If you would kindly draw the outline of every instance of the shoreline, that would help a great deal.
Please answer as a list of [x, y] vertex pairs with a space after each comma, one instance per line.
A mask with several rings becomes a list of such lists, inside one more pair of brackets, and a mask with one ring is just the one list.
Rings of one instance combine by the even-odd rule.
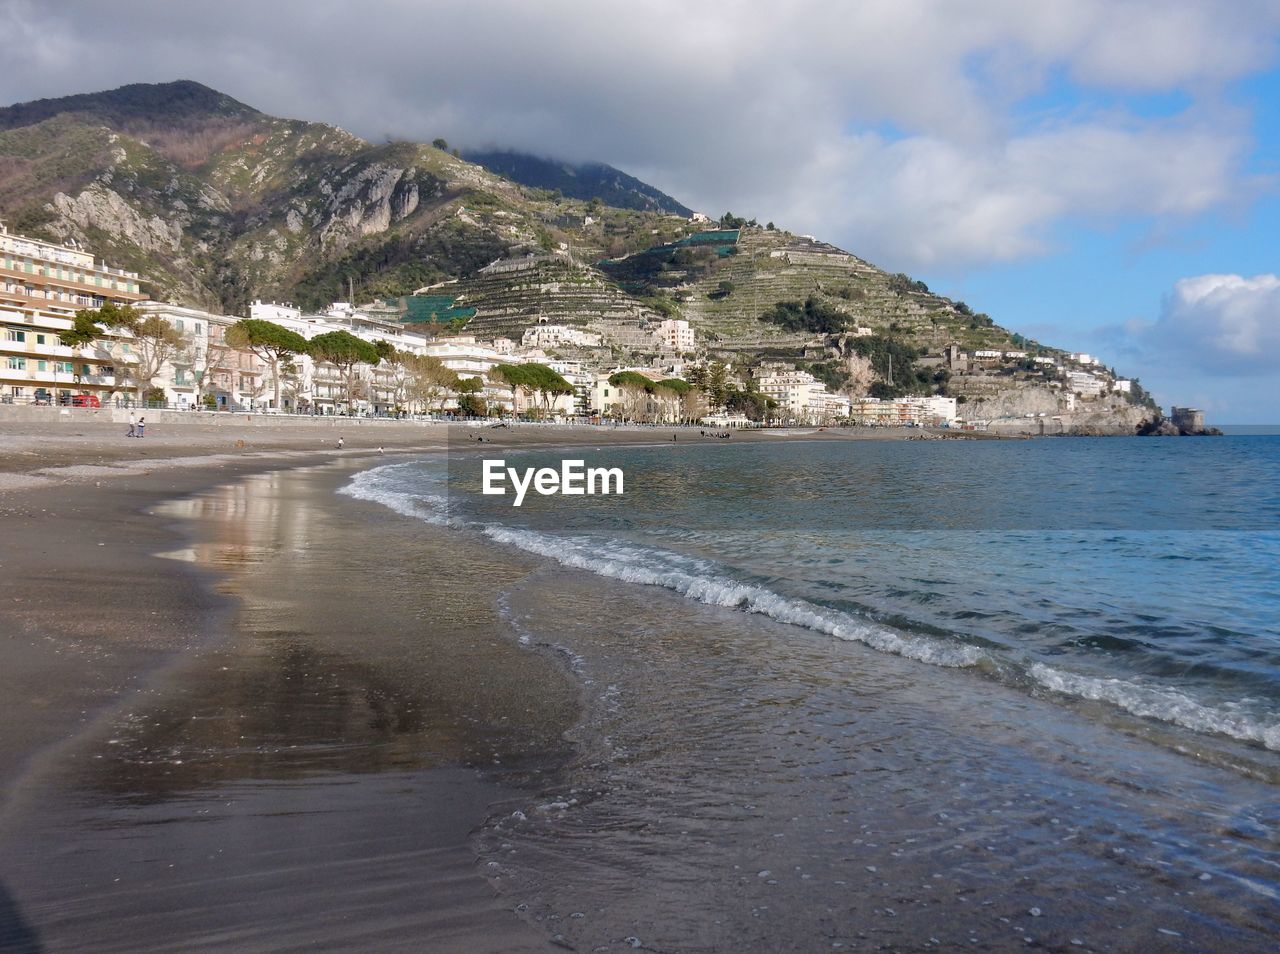
[[[551, 561], [401, 517], [376, 502], [333, 498], [344, 478], [384, 461], [451, 450], [414, 430], [380, 457], [373, 448], [244, 448], [168, 443], [181, 456], [128, 458], [144, 449], [109, 437], [66, 446], [31, 472], [40, 481], [0, 490], [6, 529], [0, 556], [23, 602], [0, 604], [0, 715], [9, 719], [0, 761], [0, 938], [112, 950], [111, 926], [129, 925], [133, 950], [172, 947], [176, 918], [208, 947], [275, 950], [283, 941], [461, 950], [548, 950], [555, 934], [583, 940], [612, 920], [607, 906], [624, 892], [631, 925], [669, 908], [668, 940], [704, 936], [681, 905], [681, 868], [632, 889], [606, 876], [584, 921], [564, 921], [584, 903], [526, 875], [566, 863], [560, 849], [631, 829], [626, 796], [655, 783], [642, 766], [620, 786], [599, 778], [601, 740], [626, 733], [673, 761], [652, 795], [681, 815], [680, 786], [713, 770], [668, 717], [622, 683], [622, 710], [602, 696], [611, 665], [659, 698], [700, 658], [731, 660], [746, 645], [782, 644], [811, 661], [812, 687], [827, 687], [832, 665], [848, 668], [857, 733], [879, 743], [907, 724], [901, 747], [846, 749], [836, 736], [815, 735], [812, 744], [837, 746], [818, 763], [849, 758], [862, 786], [890, 785], [863, 818], [888, 844], [860, 847], [849, 914], [863, 927], [903, 903], [935, 933], [970, 913], [973, 883], [1015, 924], [1032, 901], [1053, 913], [1037, 927], [1065, 937], [1079, 914], [1100, 915], [1098, 898], [1056, 904], [1075, 872], [1099, 889], [1109, 858], [1054, 871], [1055, 814], [1073, 824], [1077, 788], [1100, 806], [1128, 780], [1092, 782], [1090, 737], [1127, 752], [1146, 752], [1143, 741], [1053, 718], [1066, 759], [1017, 726], [1049, 704], [916, 668], [914, 663], [768, 621], [564, 569]], [[907, 753], [922, 748], [939, 767], [976, 744], [989, 796], [935, 790], [934, 799], [955, 801], [976, 833], [928, 818], [907, 842], [929, 774], [917, 776], [910, 801], [892, 805]], [[787, 899], [817, 924], [810, 884], [758, 880], [756, 870], [779, 870], [780, 858], [743, 845], [744, 882], [716, 903], [739, 908], [737, 925], [751, 925], [743, 900]], [[817, 854], [789, 859], [846, 878], [845, 858], [828, 857], [820, 826], [859, 820], [855, 809], [830, 818], [809, 783], [771, 809], [784, 829], [795, 805]], [[1092, 947], [1151, 940], [1137, 899], [1160, 900], [1163, 922], [1183, 930], [1175, 894], [1142, 875], [1122, 930]], [[493, 440], [492, 449], [661, 444], [647, 428], [603, 442], [595, 429], [565, 442], [563, 428], [538, 428], [535, 436]], [[1005, 843], [1018, 865], [980, 869], [907, 903], [904, 893], [957, 861], [968, 869], [986, 843]], [[762, 689], [752, 734], [725, 735], [773, 760], [774, 704]], [[975, 693], [994, 697], [1000, 734], [965, 726]], [[1010, 837], [996, 818], [1027, 791], [1042, 801]], [[1082, 830], [1118, 850], [1133, 846], [1113, 831], [1110, 805]], [[601, 644], [600, 622], [621, 606], [632, 642]], [[1208, 898], [1215, 917], [1243, 917], [1242, 950], [1269, 928]], [[586, 792], [586, 827], [556, 827], [575, 790]], [[700, 825], [729, 838], [736, 830], [717, 802]], [[1045, 879], [1039, 888], [1001, 887], [1000, 870]], [[748, 693], [760, 676], [749, 665], [728, 670]], [[686, 618], [710, 650], [698, 655], [682, 630]], [[39, 751], [17, 783], [15, 750]], [[1008, 942], [1007, 926], [982, 929], [988, 943]], [[662, 633], [660, 666], [647, 656], [652, 633]], [[694, 678], [676, 692], [726, 688]], [[172, 886], [162, 872], [174, 864], [190, 869]], [[909, 937], [877, 925], [883, 941], [905, 944]], [[1214, 772], [1198, 766], [1185, 774], [1209, 786]], [[218, 856], [228, 843], [244, 853], [238, 861]], [[1188, 864], [1175, 852], [1153, 864]], [[633, 926], [616, 937], [660, 932]], [[534, 620], [525, 646], [518, 625]], [[740, 751], [719, 751], [727, 768]], [[634, 624], [650, 611], [654, 630]], [[366, 899], [355, 909], [348, 888]]]
[[[169, 949], [176, 939], [174, 919], [185, 909], [208, 946], [252, 950], [305, 941], [398, 947], [383, 931], [414, 924], [407, 937], [442, 950], [543, 950], [545, 940], [503, 907], [479, 870], [468, 839], [487, 818], [489, 805], [517, 797], [517, 790], [478, 771], [497, 758], [487, 739], [503, 720], [497, 686], [514, 698], [529, 663], [513, 640], [471, 639], [481, 649], [438, 656], [444, 671], [410, 662], [418, 637], [402, 607], [353, 605], [333, 580], [246, 575], [254, 526], [266, 541], [281, 530], [271, 522], [270, 497], [283, 481], [289, 508], [332, 519], [338, 511], [364, 520], [366, 547], [415, 545], [383, 508], [350, 500], [334, 508], [333, 491], [355, 471], [380, 459], [354, 454], [335, 462], [310, 455], [271, 456], [201, 467], [184, 465], [91, 480], [73, 471], [74, 508], [52, 507], [48, 485], [0, 494], [8, 532], [0, 543], [0, 566], [42, 534], [41, 558], [64, 563], [73, 552], [98, 557], [97, 535], [109, 535], [110, 567], [67, 592], [53, 579], [40, 589], [33, 575], [16, 581], [22, 602], [0, 612], [8, 637], [0, 646], [0, 712], [8, 724], [0, 757], [0, 947], [111, 950], [119, 942], [98, 923], [120, 926], [156, 907], [131, 936], [130, 950]], [[247, 878], [275, 901], [258, 917], [240, 910], [265, 903], [233, 887], [219, 920], [210, 921], [201, 898], [150, 882], [118, 887], [199, 834], [180, 805], [206, 799], [204, 816], [226, 830], [255, 832], [254, 861], [227, 862], [233, 883]], [[322, 927], [343, 904], [346, 882], [376, 863], [382, 899], [376, 916]], [[560, 730], [528, 733], [528, 744], [502, 750], [511, 771], [541, 776]], [[274, 844], [293, 803], [338, 819], [343, 837], [315, 855], [338, 832], [304, 823], [298, 845]], [[314, 872], [304, 894], [277, 883], [271, 872], [283, 853]], [[107, 833], [141, 809], [167, 834], [122, 840]], [[474, 713], [456, 688], [469, 678], [492, 711]], [[300, 705], [297, 735], [272, 742], [280, 717]], [[294, 606], [287, 634], [271, 605], [278, 585]], [[467, 606], [464, 630], [480, 634], [497, 622]], [[360, 652], [347, 660], [343, 644], [356, 625], [366, 628]], [[261, 737], [250, 750], [209, 726]], [[294, 684], [312, 671], [330, 674], [314, 688]], [[454, 585], [483, 592], [485, 573]], [[246, 934], [230, 945], [218, 935], [231, 927]], [[347, 574], [340, 560], [317, 572]], [[174, 705], [192, 713], [175, 721]], [[331, 696], [317, 708], [310, 695]]]

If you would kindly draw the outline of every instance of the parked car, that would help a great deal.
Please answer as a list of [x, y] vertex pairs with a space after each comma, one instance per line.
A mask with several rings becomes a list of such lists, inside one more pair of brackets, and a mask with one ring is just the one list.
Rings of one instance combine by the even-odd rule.
[[86, 394], [72, 395], [71, 404], [74, 407], [101, 408], [101, 401], [96, 395]]

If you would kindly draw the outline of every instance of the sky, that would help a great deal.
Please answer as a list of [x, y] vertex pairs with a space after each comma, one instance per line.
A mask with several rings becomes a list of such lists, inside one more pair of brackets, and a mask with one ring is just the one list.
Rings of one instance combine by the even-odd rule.
[[1211, 422], [1280, 424], [1280, 0], [931, 0], [647, 2], [398, 0], [175, 3], [156, 0], [0, 0], [0, 36], [6, 37], [0, 104], [107, 89], [128, 83], [195, 79], [271, 114], [333, 123], [369, 139], [445, 137], [455, 147], [504, 146], [564, 159], [607, 161], [711, 215], [729, 211], [833, 242], [890, 271], [904, 271], [1009, 327], [1051, 345], [1094, 353], [1122, 374], [1139, 377], [1161, 402], [1204, 407]]

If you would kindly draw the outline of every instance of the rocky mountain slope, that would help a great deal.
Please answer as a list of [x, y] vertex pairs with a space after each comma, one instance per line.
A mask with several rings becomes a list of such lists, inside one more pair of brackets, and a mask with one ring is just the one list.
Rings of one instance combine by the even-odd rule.
[[[883, 366], [894, 347], [932, 351], [954, 343], [965, 349], [1057, 354], [903, 275], [890, 274], [823, 241], [727, 216], [721, 223], [692, 222], [669, 196], [607, 167], [571, 167], [521, 158], [501, 176], [446, 149], [446, 143], [370, 143], [331, 125], [272, 117], [198, 83], [180, 80], [0, 108], [0, 217], [12, 230], [58, 241], [76, 240], [110, 262], [143, 273], [154, 297], [242, 315], [252, 298], [290, 300], [309, 308], [354, 295], [359, 302], [393, 299], [436, 285], [444, 314], [465, 314], [468, 333], [515, 336], [541, 320], [605, 334], [604, 353], [645, 361], [647, 326], [663, 317], [685, 317], [713, 356], [746, 365], [773, 360], [810, 367], [833, 387], [845, 386], [861, 361], [882, 384], [892, 376]], [[1001, 407], [999, 394], [1051, 384], [1036, 368], [1009, 367], [945, 380], [946, 375], [921, 373], [908, 388], [948, 387], [955, 394]], [[436, 331], [458, 331], [464, 323], [456, 319]], [[554, 187], [538, 188], [515, 182], [520, 177]], [[576, 179], [579, 198], [562, 185]]]

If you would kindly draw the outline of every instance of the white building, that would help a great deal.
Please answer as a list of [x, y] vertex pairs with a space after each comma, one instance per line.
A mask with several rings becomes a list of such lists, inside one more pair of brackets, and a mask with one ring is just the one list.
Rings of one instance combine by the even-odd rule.
[[129, 361], [129, 334], [110, 332], [88, 346], [72, 348], [60, 344], [59, 334], [72, 328], [77, 310], [99, 307], [108, 302], [127, 306], [144, 299], [138, 274], [110, 267], [82, 249], [13, 235], [0, 223], [0, 400], [19, 403], [38, 402], [86, 406], [91, 402], [106, 403], [113, 395], [125, 397], [125, 387], [116, 378], [116, 364]]
[[771, 370], [762, 372], [757, 378], [757, 385], [761, 393], [778, 404], [778, 413], [784, 421], [809, 422], [814, 420], [814, 410], [823, 406], [822, 396], [827, 389], [808, 372], [796, 370]]
[[1108, 389], [1107, 382], [1092, 374], [1080, 371], [1070, 371], [1067, 375], [1069, 390], [1073, 393], [1077, 393], [1086, 398], [1096, 397]]
[[910, 423], [928, 426], [949, 425], [957, 419], [957, 398], [937, 395], [930, 396], [915, 396], [901, 398], [897, 401], [907, 407], [906, 415]]
[[522, 337], [521, 346], [528, 348], [539, 348], [543, 349], [554, 348], [565, 345], [585, 347], [599, 347], [603, 336], [560, 324], [541, 324], [525, 329]]
[[665, 350], [681, 354], [691, 353], [695, 350], [695, 335], [688, 321], [680, 319], [667, 319], [658, 323], [656, 331], [658, 337]]
[[273, 385], [270, 368], [251, 352], [233, 349], [226, 344], [226, 332], [239, 318], [157, 301], [144, 301], [134, 306], [142, 314], [160, 316], [185, 338], [187, 343], [178, 354], [165, 363], [152, 381], [152, 385], [164, 389], [166, 403], [182, 408], [206, 408], [224, 410], [265, 406], [273, 401]]

